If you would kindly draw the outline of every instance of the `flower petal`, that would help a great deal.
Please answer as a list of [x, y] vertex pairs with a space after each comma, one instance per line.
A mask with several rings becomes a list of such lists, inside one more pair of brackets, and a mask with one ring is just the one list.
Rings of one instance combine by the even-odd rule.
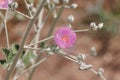
[[[56, 36], [54, 38], [55, 42], [59, 47], [64, 48], [68, 48], [72, 47], [76, 40], [76, 36], [75, 32], [74, 32], [68, 27], [63, 27], [58, 30], [56, 32], [54, 36]], [[63, 38], [64, 38], [64, 39], [63, 40]]]

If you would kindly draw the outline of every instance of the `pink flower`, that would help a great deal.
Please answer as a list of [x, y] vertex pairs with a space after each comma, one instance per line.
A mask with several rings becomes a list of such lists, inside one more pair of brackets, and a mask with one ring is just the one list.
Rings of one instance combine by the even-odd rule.
[[59, 47], [64, 48], [68, 48], [72, 47], [76, 40], [76, 35], [74, 31], [73, 31], [68, 27], [63, 27], [59, 29], [58, 29], [55, 34], [54, 37], [55, 42]]
[[6, 9], [10, 6], [8, 5], [13, 2], [13, 0], [0, 0], [0, 9]]

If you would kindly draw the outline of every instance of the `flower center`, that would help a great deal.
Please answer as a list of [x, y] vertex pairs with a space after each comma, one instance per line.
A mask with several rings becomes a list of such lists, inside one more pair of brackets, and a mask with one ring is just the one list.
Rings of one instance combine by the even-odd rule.
[[68, 43], [69, 39], [68, 36], [63, 36], [62, 39], [64, 42]]
[[5, 1], [6, 0], [0, 0], [0, 4], [3, 4]]

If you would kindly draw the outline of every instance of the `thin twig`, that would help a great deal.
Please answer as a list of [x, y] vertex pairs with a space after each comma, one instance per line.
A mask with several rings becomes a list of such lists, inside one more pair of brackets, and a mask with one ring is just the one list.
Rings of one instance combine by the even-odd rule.
[[78, 62], [76, 56], [75, 56], [68, 54], [61, 50], [59, 50], [58, 53], [55, 54], [58, 54], [72, 61], [77, 62]]
[[10, 9], [7, 9], [4, 20], [5, 31], [6, 35], [7, 47], [9, 48], [10, 47], [9, 44], [10, 46], [9, 39], [7, 26], [7, 22], [6, 22], [9, 10]]
[[31, 17], [25, 14], [15, 10], [16, 13], [25, 17], [31, 20], [33, 17], [31, 15]]
[[42, 50], [39, 48], [35, 48], [24, 46], [24, 49], [36, 50], [40, 50], [38, 51]]
[[53, 38], [55, 36], [50, 36], [50, 37], [43, 39], [35, 43], [33, 43], [27, 46], [32, 46], [40, 43], [48, 40]]
[[[44, 9], [43, 7], [39, 15], [38, 20], [38, 26], [37, 24], [38, 28], [37, 33], [35, 39], [35, 43], [39, 41], [41, 29], [44, 27], [40, 24], [42, 24], [42, 21]], [[33, 54], [36, 54], [36, 50], [35, 51], [34, 49]], [[34, 48], [37, 48], [38, 45], [35, 45]]]
[[[95, 71], [92, 67], [90, 70], [97, 75], [97, 71]], [[102, 75], [100, 76], [99, 76], [102, 80], [106, 80], [104, 76]]]
[[7, 46], [9, 49], [9, 39], [7, 26], [7, 20], [6, 22], [7, 18], [9, 9], [7, 9], [5, 14], [5, 18], [2, 14], [1, 12], [0, 15], [3, 20], [4, 28], [5, 28], [6, 40]]
[[26, 6], [31, 17], [33, 17], [33, 16], [29, 8], [29, 5], [26, 0], [24, 0], [24, 2]]
[[83, 29], [81, 30], [77, 30], [73, 31], [77, 33], [78, 32], [85, 32], [91, 30], [89, 29]]
[[43, 7], [45, 2], [47, 1], [45, 0], [43, 0], [40, 6], [39, 6], [37, 11], [35, 15], [34, 16], [34, 17], [29, 23], [26, 31], [22, 39], [21, 45], [15, 58], [13, 64], [12, 64], [10, 69], [7, 74], [5, 80], [9, 80], [14, 70], [16, 64], [19, 58], [20, 57], [23, 50], [24, 45], [26, 41], [28, 35], [33, 25], [37, 18], [37, 17], [42, 9], [42, 7]]

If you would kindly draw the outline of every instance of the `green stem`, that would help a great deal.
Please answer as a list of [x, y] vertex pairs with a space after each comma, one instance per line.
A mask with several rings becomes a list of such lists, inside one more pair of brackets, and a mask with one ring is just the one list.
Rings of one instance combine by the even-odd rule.
[[23, 50], [24, 45], [26, 41], [28, 35], [31, 29], [34, 24], [34, 23], [36, 20], [38, 16], [41, 11], [43, 6], [44, 6], [44, 3], [48, 0], [43, 0], [36, 13], [33, 18], [29, 23], [26, 31], [22, 39], [21, 45], [15, 58], [12, 65], [11, 66], [11, 67], [7, 74], [5, 78], [5, 80], [10, 80], [10, 78], [14, 70], [16, 64], [19, 58], [20, 57]]

